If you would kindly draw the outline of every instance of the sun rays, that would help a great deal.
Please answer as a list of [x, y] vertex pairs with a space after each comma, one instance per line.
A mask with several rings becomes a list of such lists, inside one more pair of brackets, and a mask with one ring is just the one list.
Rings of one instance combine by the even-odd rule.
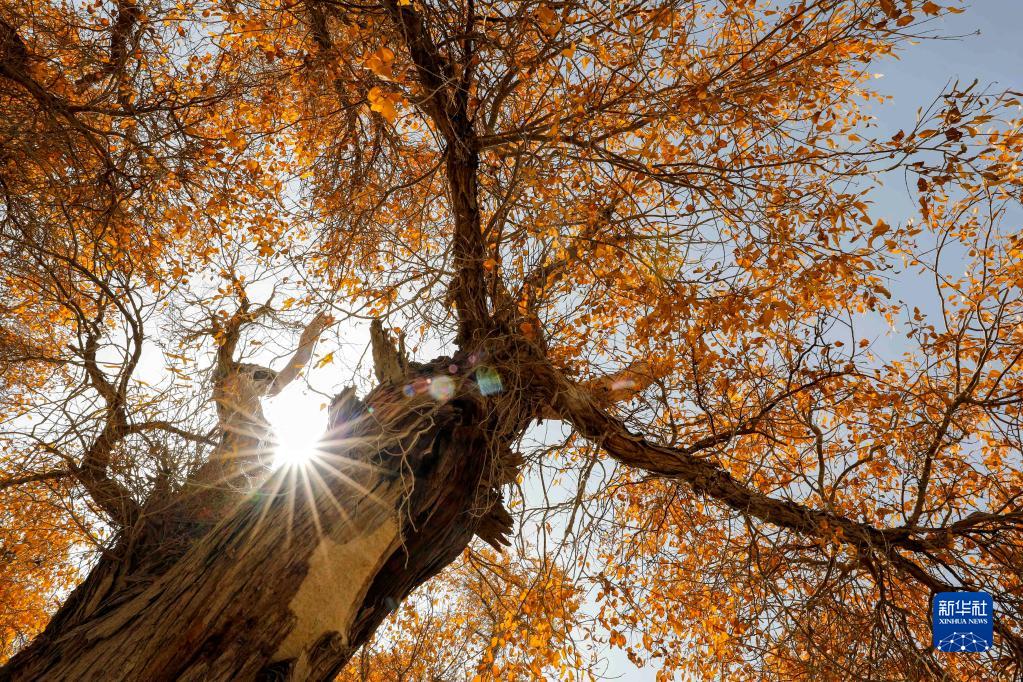
[[[323, 537], [327, 528], [343, 528], [362, 515], [379, 516], [378, 511], [395, 510], [412, 491], [417, 473], [407, 457], [429, 446], [438, 416], [459, 390], [458, 366], [452, 363], [433, 376], [418, 377], [364, 405], [350, 388], [335, 397], [328, 411], [321, 395], [293, 388], [263, 402], [263, 415], [269, 436], [260, 443], [262, 465], [255, 467], [249, 476], [250, 494], [237, 498], [237, 508], [247, 507], [253, 512], [247, 534], [254, 543], [271, 524], [280, 523], [286, 528], [286, 543], [310, 536]], [[484, 377], [489, 383], [479, 389], [484, 395], [502, 391], [499, 374], [492, 370]]]
[[306, 466], [318, 451], [318, 444], [326, 428], [326, 411], [320, 408], [321, 397], [291, 390], [264, 404], [264, 413], [270, 425], [276, 445], [273, 449], [272, 464], [274, 469]]
[[[277, 398], [264, 403], [264, 412], [274, 440], [267, 448], [271, 469], [265, 472], [263, 482], [254, 493], [258, 516], [250, 532], [258, 535], [269, 516], [284, 515], [289, 532], [296, 529], [296, 522], [301, 515], [312, 525], [305, 528], [319, 535], [323, 533], [321, 518], [323, 514], [334, 515], [347, 520], [350, 510], [346, 509], [353, 499], [382, 505], [386, 503], [376, 492], [365, 485], [367, 470], [380, 471], [379, 466], [348, 457], [344, 453], [356, 445], [356, 439], [327, 435], [327, 412], [321, 405], [322, 397], [289, 390]], [[339, 484], [345, 493], [338, 497]]]

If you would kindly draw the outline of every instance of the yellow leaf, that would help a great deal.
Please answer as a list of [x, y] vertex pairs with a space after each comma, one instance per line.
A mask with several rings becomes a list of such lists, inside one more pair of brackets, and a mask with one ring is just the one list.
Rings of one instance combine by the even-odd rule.
[[384, 91], [378, 87], [373, 87], [369, 92], [367, 96], [371, 106], [371, 110], [378, 112], [389, 122], [393, 122], [397, 116], [397, 112], [394, 105], [396, 98], [393, 94]]
[[365, 62], [365, 66], [379, 76], [386, 79], [393, 79], [393, 63], [395, 56], [393, 51], [388, 48], [384, 47], [373, 53]]
[[322, 358], [316, 363], [315, 368], [320, 368], [325, 366], [333, 362], [334, 357], [334, 353], [330, 352]]
[[557, 33], [559, 26], [558, 16], [550, 7], [542, 6], [536, 11], [535, 15], [542, 31], [549, 36]]

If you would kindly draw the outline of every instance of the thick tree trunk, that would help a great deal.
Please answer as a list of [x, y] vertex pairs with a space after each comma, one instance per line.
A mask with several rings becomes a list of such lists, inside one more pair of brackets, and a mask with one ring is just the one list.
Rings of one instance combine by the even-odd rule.
[[[160, 542], [126, 537], [119, 547], [122, 556], [105, 556], [41, 636], [0, 671], [0, 680], [323, 680], [332, 678], [385, 618], [414, 589], [456, 558], [476, 533], [493, 544], [510, 528], [510, 519], [500, 503], [499, 485], [513, 475], [514, 458], [507, 446], [529, 418], [517, 409], [501, 409], [480, 395], [461, 359], [445, 358], [413, 370], [408, 387], [385, 382], [361, 402], [351, 397], [336, 409], [326, 449], [333, 453], [317, 473], [282, 473], [244, 500], [215, 527], [186, 542], [166, 535], [176, 520], [165, 518], [145, 531]], [[442, 375], [454, 381], [455, 398], [440, 403], [425, 389], [427, 379]]]

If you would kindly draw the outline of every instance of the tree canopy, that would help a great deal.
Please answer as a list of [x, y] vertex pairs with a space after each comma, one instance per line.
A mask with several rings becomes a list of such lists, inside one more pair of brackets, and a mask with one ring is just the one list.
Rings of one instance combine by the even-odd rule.
[[[251, 527], [285, 538], [342, 523], [349, 501], [379, 492], [345, 467], [356, 451], [414, 452], [425, 434], [486, 463], [449, 483], [469, 495], [452, 518], [427, 515], [427, 461], [394, 454], [395, 585], [343, 641], [363, 645], [302, 678], [355, 680], [600, 679], [609, 653], [656, 670], [659, 679], [972, 679], [1023, 675], [1023, 239], [1015, 222], [1023, 196], [1023, 119], [1016, 93], [956, 81], [890, 137], [875, 133], [886, 100], [871, 89], [875, 68], [930, 34], [933, 18], [962, 10], [957, 0], [648, 0], [177, 0], [0, 1], [0, 660], [22, 651], [100, 560], [125, 562], [131, 575], [160, 575], [244, 503], [283, 496], [290, 510]], [[302, 373], [322, 392], [334, 436], [311, 461], [275, 468], [260, 405]], [[931, 646], [929, 612], [934, 593], [987, 590], [996, 602], [995, 645], [984, 655], [943, 655]], [[907, 186], [916, 213], [892, 217], [877, 199], [881, 188]], [[104, 611], [80, 597], [50, 624], [53, 634]], [[228, 472], [226, 449], [252, 470]], [[416, 534], [447, 523], [444, 542]]]

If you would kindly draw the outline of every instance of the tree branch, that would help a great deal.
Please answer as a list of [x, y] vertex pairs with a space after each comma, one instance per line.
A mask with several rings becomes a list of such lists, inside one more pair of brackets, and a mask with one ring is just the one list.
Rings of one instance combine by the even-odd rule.
[[404, 39], [415, 68], [423, 92], [418, 103], [433, 121], [447, 142], [445, 159], [450, 200], [454, 223], [453, 255], [456, 274], [450, 286], [450, 296], [455, 304], [459, 320], [458, 344], [463, 345], [483, 336], [490, 321], [487, 299], [487, 275], [483, 266], [486, 250], [482, 234], [478, 195], [477, 176], [479, 164], [479, 147], [477, 134], [468, 113], [468, 64], [462, 64], [464, 78], [456, 79], [454, 69], [449, 59], [441, 54], [420, 15], [411, 4], [402, 5], [396, 0], [387, 0], [386, 8]]
[[276, 376], [266, 395], [270, 397], [276, 396], [299, 375], [310, 359], [314, 345], [325, 328], [331, 324], [333, 320], [330, 316], [320, 313], [307, 325], [300, 337], [299, 346], [286, 365]]
[[[773, 498], [757, 490], [750, 489], [714, 462], [701, 457], [697, 453], [728, 443], [737, 436], [755, 432], [757, 419], [774, 405], [769, 404], [761, 414], [733, 430], [699, 440], [685, 448], [675, 448], [652, 443], [629, 431], [621, 421], [605, 412], [587, 391], [572, 383], [552, 367], [547, 377], [553, 390], [552, 401], [554, 409], [583, 436], [599, 445], [611, 456], [624, 464], [687, 483], [697, 493], [711, 498], [732, 509], [776, 526], [814, 537], [837, 531], [846, 542], [859, 547], [889, 548], [897, 547], [916, 552], [935, 550], [934, 544], [918, 537], [909, 529], [882, 529], [836, 514], [813, 509], [793, 501]], [[810, 386], [806, 385], [785, 393], [791, 395]], [[777, 403], [784, 395], [771, 402]]]
[[163, 431], [176, 435], [187, 441], [215, 446], [218, 442], [208, 436], [196, 434], [176, 426], [170, 422], [164, 421], [153, 421], [137, 424], [132, 424], [125, 428], [124, 433], [129, 434], [156, 430]]
[[[89, 381], [106, 403], [107, 416], [99, 435], [86, 450], [81, 465], [73, 470], [76, 477], [89, 493], [95, 503], [115, 521], [125, 527], [132, 525], [140, 510], [125, 488], [109, 476], [111, 456], [116, 445], [127, 435], [128, 421], [125, 411], [126, 395], [126, 382], [122, 381], [116, 386], [105, 377], [97, 362], [98, 337], [96, 329], [102, 319], [101, 311], [93, 326], [95, 330], [88, 332], [82, 355]], [[130, 363], [124, 372], [129, 376], [133, 367]]]
[[42, 472], [4, 479], [0, 480], [0, 491], [32, 483], [45, 481], [62, 479], [74, 475], [70, 470], [59, 469], [50, 471]]

